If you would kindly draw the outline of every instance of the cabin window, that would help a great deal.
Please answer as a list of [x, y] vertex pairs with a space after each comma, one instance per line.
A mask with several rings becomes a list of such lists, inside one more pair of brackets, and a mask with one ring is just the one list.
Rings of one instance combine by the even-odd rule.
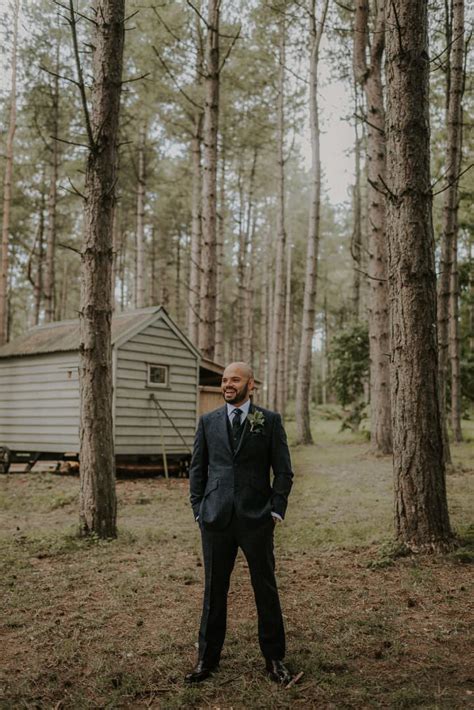
[[162, 365], [155, 365], [148, 363], [148, 370], [147, 385], [151, 387], [160, 387], [164, 388], [168, 387], [169, 379], [169, 370], [168, 366]]

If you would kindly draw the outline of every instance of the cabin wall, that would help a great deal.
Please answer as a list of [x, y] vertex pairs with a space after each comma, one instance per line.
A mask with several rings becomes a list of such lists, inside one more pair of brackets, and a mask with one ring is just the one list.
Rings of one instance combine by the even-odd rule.
[[[152, 393], [173, 421], [185, 440], [186, 446], [165, 416], [161, 412], [161, 423], [167, 454], [188, 453], [193, 444], [197, 416], [198, 364], [197, 358], [164, 320], [159, 319], [116, 349], [115, 399], [115, 449], [117, 454], [162, 454], [160, 423], [156, 407], [150, 398]], [[147, 375], [148, 363], [169, 366], [169, 385], [166, 389], [147, 385]]]
[[78, 352], [67, 352], [0, 359], [0, 445], [6, 445], [12, 450], [56, 453], [75, 452], [79, 451], [79, 413], [80, 407], [78, 377]]

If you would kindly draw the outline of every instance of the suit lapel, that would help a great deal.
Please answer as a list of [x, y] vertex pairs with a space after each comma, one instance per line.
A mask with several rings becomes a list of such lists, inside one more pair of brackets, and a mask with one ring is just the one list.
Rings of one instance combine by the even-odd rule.
[[252, 402], [249, 407], [248, 414], [244, 421], [244, 425], [242, 435], [241, 435], [239, 444], [237, 448], [234, 453], [234, 457], [239, 453], [243, 445], [248, 437], [250, 430], [250, 425], [248, 419], [248, 415], [252, 413], [254, 409]]
[[225, 405], [220, 409], [218, 410], [216, 418], [216, 431], [218, 436], [227, 447], [229, 450], [229, 452], [232, 456], [232, 450], [227, 422], [227, 406]]

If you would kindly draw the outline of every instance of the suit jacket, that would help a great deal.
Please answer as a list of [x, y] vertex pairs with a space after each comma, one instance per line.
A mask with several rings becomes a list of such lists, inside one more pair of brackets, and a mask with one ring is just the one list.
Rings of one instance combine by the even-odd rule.
[[[264, 422], [259, 431], [251, 431], [248, 415], [244, 421], [242, 435], [237, 450], [233, 451], [230, 440], [226, 405], [201, 416], [196, 433], [190, 471], [190, 499], [194, 515], [206, 529], [223, 529], [229, 524], [234, 509], [237, 516], [251, 526], [258, 526], [268, 521], [273, 511], [284, 517], [291, 488], [293, 475], [286, 436], [279, 414], [251, 404], [249, 414], [258, 410], [263, 414]], [[273, 481], [270, 481], [270, 468], [273, 473]]]

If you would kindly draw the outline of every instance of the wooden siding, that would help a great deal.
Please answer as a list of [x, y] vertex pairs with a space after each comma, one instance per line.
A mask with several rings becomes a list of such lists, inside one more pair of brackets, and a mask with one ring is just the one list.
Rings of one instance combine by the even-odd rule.
[[208, 386], [199, 386], [199, 415], [212, 411], [222, 406], [224, 402], [220, 387]]
[[5, 445], [14, 450], [29, 450], [37, 452], [53, 452], [57, 453], [79, 451], [79, 400], [78, 377], [78, 354], [73, 352], [26, 356], [0, 360], [0, 445]]
[[[115, 449], [117, 454], [161, 454], [161, 440], [157, 408], [150, 398], [151, 392], [176, 425], [186, 442], [186, 447], [177, 432], [161, 412], [161, 417], [167, 453], [188, 453], [192, 447], [196, 425], [198, 373], [196, 356], [165, 322], [159, 319], [119, 347], [117, 353], [115, 403]], [[169, 366], [169, 388], [147, 386], [147, 364], [165, 365]]]

